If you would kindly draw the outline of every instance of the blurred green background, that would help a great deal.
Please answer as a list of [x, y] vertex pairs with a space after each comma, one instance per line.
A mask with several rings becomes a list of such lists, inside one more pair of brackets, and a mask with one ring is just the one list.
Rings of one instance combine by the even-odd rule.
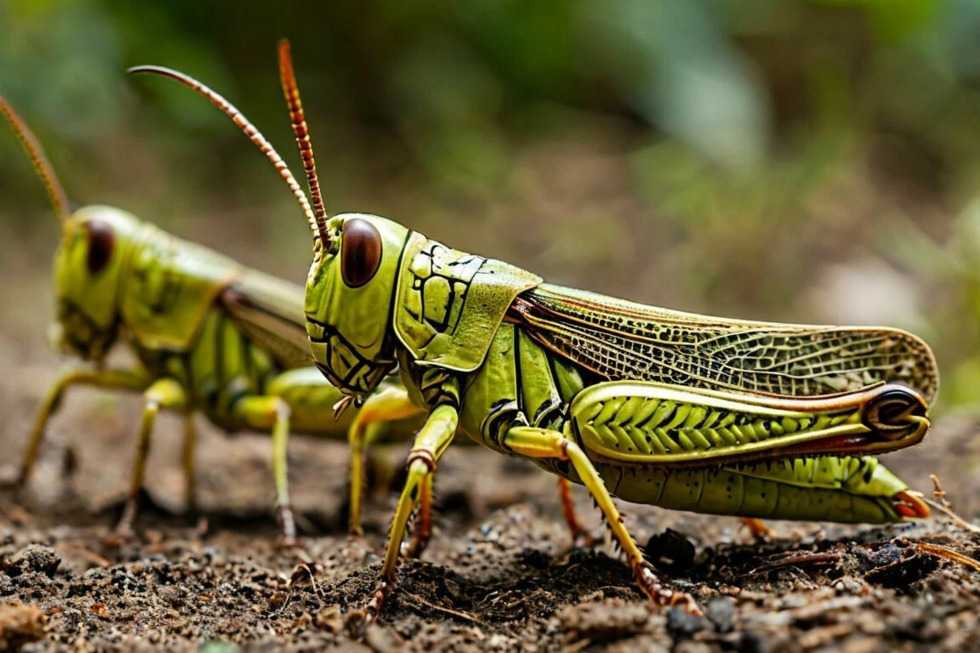
[[[612, 0], [381, 0], [343, 3], [171, 2], [0, 0], [0, 89], [38, 134], [75, 202], [116, 204], [183, 237], [203, 242], [264, 270], [301, 283], [310, 258], [308, 231], [288, 191], [262, 156], [225, 117], [191, 92], [159, 77], [125, 75], [128, 66], [154, 63], [180, 69], [204, 81], [236, 103], [300, 171], [277, 79], [275, 43], [290, 37], [330, 211], [355, 210], [384, 214], [460, 249], [502, 258], [556, 282], [684, 310], [752, 319], [895, 325], [921, 333], [937, 351], [943, 373], [943, 410], [977, 403], [980, 378], [980, 3], [975, 0], [688, 1]], [[46, 346], [40, 330], [52, 314], [48, 266], [59, 234], [41, 186], [9, 131], [0, 132], [0, 337], [16, 365], [28, 365]]]

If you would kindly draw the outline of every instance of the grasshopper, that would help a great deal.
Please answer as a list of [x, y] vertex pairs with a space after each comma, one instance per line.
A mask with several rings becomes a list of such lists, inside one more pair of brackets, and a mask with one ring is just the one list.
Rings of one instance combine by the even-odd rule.
[[[288, 492], [287, 441], [289, 430], [332, 438], [345, 437], [352, 420], [330, 420], [332, 407], [344, 397], [311, 365], [303, 311], [303, 288], [243, 266], [207, 248], [174, 237], [124, 211], [105, 206], [87, 206], [70, 214], [68, 199], [38, 140], [1, 95], [0, 110], [15, 131], [43, 182], [62, 228], [62, 241], [53, 263], [58, 313], [52, 336], [54, 345], [95, 364], [94, 368], [74, 367], [63, 373], [48, 393], [37, 416], [23, 460], [8, 485], [20, 486], [29, 481], [48, 423], [69, 386], [90, 386], [143, 393], [144, 409], [128, 499], [116, 531], [128, 535], [135, 517], [155, 418], [161, 408], [177, 409], [186, 415], [183, 460], [187, 497], [194, 502], [194, 412], [202, 411], [212, 423], [230, 432], [247, 428], [268, 430], [272, 433], [277, 512], [285, 543], [295, 541], [295, 525]], [[359, 511], [363, 442], [401, 427], [388, 424], [381, 429], [364, 430], [352, 460], [355, 510]], [[140, 364], [132, 369], [106, 369], [105, 357], [119, 339], [132, 346]], [[396, 434], [405, 437], [411, 432], [404, 428]]]
[[[589, 491], [624, 552], [641, 591], [658, 604], [682, 603], [697, 611], [692, 598], [667, 587], [645, 560], [611, 497], [683, 510], [764, 518], [882, 523], [929, 515], [928, 507], [909, 487], [870, 456], [919, 443], [929, 428], [927, 413], [939, 386], [932, 350], [917, 336], [892, 328], [820, 326], [744, 321], [678, 312], [545, 283], [539, 276], [498, 260], [458, 251], [383, 217], [353, 213], [327, 218], [318, 186], [313, 151], [286, 41], [279, 48], [280, 75], [313, 202], [300, 202], [313, 236], [313, 255], [305, 295], [306, 328], [316, 366], [347, 398], [377, 419], [421, 406], [427, 416], [407, 460], [408, 476], [391, 526], [379, 587], [360, 616], [374, 621], [395, 583], [399, 553], [412, 511], [430, 503], [435, 466], [458, 430], [491, 449], [530, 460]], [[170, 69], [143, 66], [137, 70], [170, 76], [202, 93], [241, 125], [241, 115], [229, 112], [202, 83]], [[371, 393], [395, 367], [405, 386], [381, 408]]]

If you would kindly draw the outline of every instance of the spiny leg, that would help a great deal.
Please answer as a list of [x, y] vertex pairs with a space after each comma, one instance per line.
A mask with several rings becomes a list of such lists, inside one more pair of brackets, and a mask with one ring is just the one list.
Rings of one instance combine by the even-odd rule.
[[558, 477], [558, 485], [561, 505], [563, 514], [572, 536], [573, 543], [577, 546], [591, 546], [594, 542], [594, 538], [588, 533], [588, 529], [583, 526], [578, 518], [574, 506], [572, 494], [572, 485], [570, 481], [563, 477]]
[[187, 410], [186, 392], [175, 379], [165, 378], [155, 381], [144, 393], [144, 406], [141, 424], [136, 458], [133, 468], [129, 495], [121, 517], [115, 529], [116, 535], [126, 538], [132, 536], [132, 525], [137, 512], [140, 493], [143, 488], [146, 464], [149, 452], [151, 437], [156, 418], [162, 408]]
[[399, 553], [408, 522], [416, 503], [433, 473], [439, 459], [453, 439], [458, 421], [458, 411], [450, 405], [441, 405], [431, 412], [419, 433], [407, 460], [408, 475], [392, 523], [382, 570], [382, 581], [360, 616], [365, 624], [376, 620], [388, 595], [395, 585]]
[[291, 413], [289, 404], [283, 398], [272, 396], [247, 396], [237, 401], [234, 407], [235, 414], [244, 420], [248, 426], [256, 429], [267, 430], [271, 429], [273, 449], [273, 468], [276, 491], [276, 513], [284, 546], [294, 546], [296, 542], [296, 525], [290, 496], [288, 468], [288, 441]]
[[[379, 422], [394, 421], [411, 417], [420, 413], [423, 409], [411, 403], [405, 388], [389, 387], [370, 396], [359, 410], [348, 431], [348, 439], [350, 451], [350, 505], [348, 525], [350, 534], [355, 537], [362, 535], [361, 520], [362, 506], [365, 483], [365, 463], [366, 449], [379, 430], [368, 427]], [[420, 521], [429, 522], [429, 515], [420, 513]], [[428, 510], [431, 504], [423, 504], [420, 510]]]
[[512, 428], [505, 434], [502, 444], [516, 453], [533, 458], [553, 458], [569, 461], [603, 513], [613, 534], [623, 550], [641, 588], [650, 599], [661, 605], [685, 604], [691, 611], [699, 612], [690, 595], [671, 590], [663, 586], [660, 580], [646, 561], [624, 524], [623, 519], [591, 461], [580, 447], [561, 433], [553, 430], [522, 426]]
[[35, 465], [44, 437], [48, 421], [59, 408], [65, 391], [69, 386], [78, 385], [132, 391], [141, 391], [146, 388], [149, 382], [145, 375], [134, 371], [122, 370], [91, 370], [69, 369], [62, 373], [48, 392], [33, 425], [32, 434], [22, 460], [19, 470], [0, 481], [1, 487], [19, 488], [28, 481]]

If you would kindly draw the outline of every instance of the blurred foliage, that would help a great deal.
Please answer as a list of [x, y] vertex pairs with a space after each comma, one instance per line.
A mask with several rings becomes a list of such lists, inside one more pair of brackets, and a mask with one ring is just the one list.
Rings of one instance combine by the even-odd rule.
[[[308, 238], [289, 196], [265, 162], [221, 114], [191, 93], [165, 80], [124, 75], [130, 65], [153, 63], [183, 69], [234, 100], [297, 167], [276, 74], [274, 46], [280, 36], [291, 39], [330, 208], [366, 210], [390, 216], [455, 246], [510, 260], [556, 281], [684, 309], [762, 319], [883, 322], [919, 330], [934, 344], [946, 374], [945, 401], [970, 402], [980, 389], [980, 138], [980, 3], [975, 0], [693, 0], [685, 2], [638, 0], [388, 0], [305, 3], [86, 0], [0, 0], [0, 89], [37, 131], [74, 199], [121, 205], [162, 226], [292, 279], [303, 279]], [[0, 137], [0, 209], [7, 246], [0, 249], [0, 272], [7, 278], [43, 277], [56, 227], [37, 218], [44, 197], [14, 139]]]

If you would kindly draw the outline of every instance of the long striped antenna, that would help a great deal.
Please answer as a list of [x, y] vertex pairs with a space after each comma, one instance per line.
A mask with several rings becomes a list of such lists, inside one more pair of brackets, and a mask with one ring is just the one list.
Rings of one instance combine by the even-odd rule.
[[69, 215], [69, 200], [42, 146], [33, 133], [4, 97], [0, 94], [0, 111], [10, 125], [31, 161], [46, 190], [53, 208], [60, 223], [64, 224]]
[[329, 245], [330, 240], [326, 225], [327, 215], [324, 207], [316, 170], [312, 146], [292, 63], [289, 40], [284, 39], [279, 42], [278, 48], [280, 77], [284, 95], [290, 112], [291, 122], [306, 174], [316, 221], [324, 248]]
[[190, 88], [204, 97], [234, 121], [245, 134], [266, 156], [286, 182], [307, 218], [315, 244], [321, 237], [321, 231], [306, 195], [282, 158], [275, 149], [251, 122], [246, 118], [244, 114], [222, 96], [202, 83], [183, 73], [165, 67], [145, 65], [129, 68], [128, 73], [150, 73], [170, 78]]

